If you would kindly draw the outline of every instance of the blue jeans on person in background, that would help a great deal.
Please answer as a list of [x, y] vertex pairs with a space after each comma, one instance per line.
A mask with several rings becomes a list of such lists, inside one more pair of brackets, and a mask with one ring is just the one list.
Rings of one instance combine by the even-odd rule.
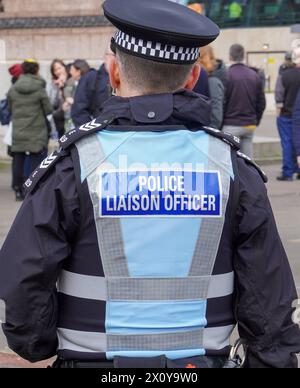
[[296, 173], [300, 174], [300, 169], [297, 167], [295, 151], [293, 141], [293, 134], [292, 119], [290, 118], [281, 116], [277, 118], [277, 124], [279, 133], [281, 140], [283, 160], [283, 177], [292, 177]]

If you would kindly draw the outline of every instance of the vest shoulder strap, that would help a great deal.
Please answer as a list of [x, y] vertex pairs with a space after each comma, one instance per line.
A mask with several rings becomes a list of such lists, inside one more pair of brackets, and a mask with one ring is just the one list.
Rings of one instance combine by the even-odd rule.
[[234, 149], [238, 151], [239, 149], [240, 151], [240, 144], [241, 142], [239, 138], [238, 137], [226, 132], [221, 131], [213, 128], [204, 126], [203, 129], [206, 133], [214, 137], [219, 139], [224, 142], [228, 144]]
[[59, 141], [60, 146], [59, 150], [54, 152], [45, 159], [40, 165], [31, 175], [24, 185], [25, 190], [26, 194], [32, 193], [37, 186], [41, 179], [45, 177], [48, 173], [63, 157], [70, 155], [70, 148], [77, 142], [83, 138], [104, 129], [113, 122], [113, 118], [109, 119], [102, 120], [96, 119], [71, 131], [64, 135], [62, 137]]

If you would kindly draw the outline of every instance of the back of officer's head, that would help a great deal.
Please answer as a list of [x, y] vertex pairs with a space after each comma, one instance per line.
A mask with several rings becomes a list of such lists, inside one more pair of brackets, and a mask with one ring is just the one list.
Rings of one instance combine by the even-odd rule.
[[168, 93], [173, 92], [182, 88], [193, 89], [199, 77], [200, 69], [198, 65], [176, 64], [164, 63], [146, 59], [129, 54], [117, 49], [115, 58], [110, 67], [110, 76], [113, 89], [117, 89], [118, 95], [125, 97], [129, 97], [137, 95]]

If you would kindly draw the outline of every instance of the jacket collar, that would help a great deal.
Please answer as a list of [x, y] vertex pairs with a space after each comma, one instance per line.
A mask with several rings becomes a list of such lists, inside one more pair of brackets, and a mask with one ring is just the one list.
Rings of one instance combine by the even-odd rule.
[[113, 97], [104, 104], [102, 110], [101, 115], [106, 117], [113, 116], [115, 119], [113, 124], [126, 126], [130, 125], [134, 126], [141, 125], [183, 125], [188, 127], [205, 126], [210, 124], [211, 109], [209, 101], [202, 96], [193, 92], [182, 89], [172, 94], [166, 94], [148, 95], [129, 98]]

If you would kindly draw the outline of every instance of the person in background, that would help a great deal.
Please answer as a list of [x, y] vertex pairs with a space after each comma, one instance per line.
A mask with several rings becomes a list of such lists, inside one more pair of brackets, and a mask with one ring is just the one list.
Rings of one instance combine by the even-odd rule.
[[29, 59], [22, 64], [23, 74], [12, 87], [8, 94], [8, 101], [12, 117], [13, 132], [12, 137], [12, 144], [13, 162], [12, 166], [13, 178], [13, 188], [16, 194], [16, 200], [20, 201], [24, 199], [23, 190], [23, 184], [27, 177], [24, 172], [26, 157], [30, 155], [29, 159], [30, 163], [29, 173], [33, 172], [37, 166], [41, 163], [44, 158], [44, 153], [48, 146], [48, 135], [47, 115], [51, 114], [53, 109], [46, 92], [46, 81], [39, 76], [39, 65], [35, 60]]
[[19, 78], [23, 73], [23, 71], [22, 64], [14, 64], [9, 68], [9, 72], [12, 77], [11, 81], [13, 85], [14, 84], [15, 84]]
[[206, 11], [204, 2], [200, 1], [199, 2], [193, 1], [189, 1], [188, 3], [188, 7], [196, 12], [200, 14], [205, 15]]
[[[201, 67], [201, 71], [200, 74], [199, 79], [197, 82], [193, 91], [203, 96], [210, 101], [211, 97], [209, 85], [208, 75], [205, 69], [206, 68]], [[199, 57], [198, 64], [201, 66], [200, 58]]]
[[[11, 113], [9, 107], [8, 100], [7, 98], [1, 103], [3, 104], [2, 109], [1, 116], [4, 121], [1, 120], [1, 124], [3, 124], [6, 128], [6, 132], [3, 141], [5, 142], [3, 143], [7, 145], [7, 152], [8, 156], [12, 157], [13, 155], [11, 151], [12, 139], [12, 132]], [[11, 79], [11, 84], [14, 85], [22, 74], [23, 74], [23, 71], [22, 64], [13, 64], [8, 70], [8, 71], [12, 78]]]
[[[98, 116], [103, 104], [111, 95], [109, 84], [109, 78], [105, 63], [100, 67], [99, 71], [90, 68], [86, 61], [80, 60], [76, 60], [72, 66], [71, 73], [73, 78], [77, 81], [79, 81], [77, 89], [75, 94], [74, 103], [72, 107], [71, 115], [75, 126], [78, 127], [89, 122]], [[107, 50], [105, 62], [109, 61], [113, 53]]]
[[266, 107], [266, 100], [263, 85], [259, 76], [256, 72], [244, 64], [245, 54], [245, 50], [243, 46], [236, 44], [230, 48], [230, 57], [231, 65], [228, 71], [229, 78], [225, 98], [224, 123], [223, 130], [241, 139], [241, 151], [249, 157], [253, 159], [253, 140], [254, 132], [261, 120]]
[[298, 170], [297, 179], [300, 180], [300, 90], [299, 90], [293, 112], [293, 141], [294, 151], [296, 158], [296, 165], [297, 163], [296, 169]]
[[216, 67], [215, 65], [214, 75], [221, 80], [224, 86], [225, 92], [228, 85], [229, 79], [228, 69], [227, 66], [223, 60], [219, 59], [215, 59], [215, 61]]
[[50, 67], [52, 78], [51, 82], [47, 85], [47, 92], [53, 107], [53, 117], [59, 139], [65, 132], [65, 112], [63, 108], [65, 101], [65, 89], [68, 83], [69, 75], [65, 63], [59, 59], [54, 59]]
[[68, 79], [65, 85], [63, 93], [64, 98], [64, 102], [62, 107], [64, 112], [64, 116], [65, 122], [64, 126], [65, 132], [67, 132], [75, 128], [71, 115], [72, 107], [74, 103], [74, 101], [76, 90], [78, 83], [73, 78], [71, 75], [72, 62], [71, 64], [66, 65], [66, 70], [68, 75]]
[[240, 21], [243, 15], [243, 8], [239, 1], [232, 1], [228, 7], [229, 15], [229, 20], [232, 21]]
[[260, 79], [263, 89], [264, 90], [266, 90], [267, 84], [267, 77], [264, 69], [258, 67], [251, 65], [253, 66], [249, 66], [249, 68], [256, 72], [258, 75]]
[[211, 124], [210, 124], [213, 128], [220, 129], [222, 128], [223, 120], [225, 97], [225, 86], [223, 82], [227, 77], [227, 72], [226, 68], [220, 69], [219, 64], [216, 59], [213, 50], [211, 46], [207, 46], [201, 49], [200, 62], [201, 68], [205, 70], [209, 77], [208, 80], [212, 111], [211, 120]]
[[279, 75], [281, 75], [285, 72], [284, 71], [295, 67], [295, 65], [292, 58], [292, 52], [287, 52], [285, 55], [285, 61], [280, 67], [279, 71]]
[[296, 163], [296, 159], [293, 136], [293, 111], [298, 93], [300, 88], [300, 47], [293, 52], [293, 62], [295, 66], [285, 70], [277, 79], [275, 96], [277, 107], [277, 124], [279, 133], [281, 140], [283, 159], [282, 174], [276, 178], [280, 181], [293, 181], [295, 172], [299, 177], [300, 169]]

